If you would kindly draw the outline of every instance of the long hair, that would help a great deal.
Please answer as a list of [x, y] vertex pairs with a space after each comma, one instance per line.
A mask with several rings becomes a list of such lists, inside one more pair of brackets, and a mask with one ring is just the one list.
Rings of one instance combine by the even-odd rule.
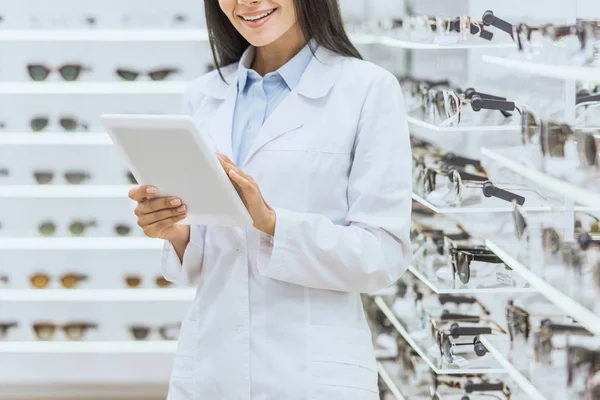
[[[362, 59], [360, 53], [350, 41], [344, 28], [338, 0], [294, 0], [297, 22], [305, 39], [312, 39], [320, 46], [340, 55]], [[239, 61], [249, 44], [236, 29], [221, 9], [217, 0], [205, 0], [205, 11], [210, 44], [215, 65], [221, 75], [220, 68]]]

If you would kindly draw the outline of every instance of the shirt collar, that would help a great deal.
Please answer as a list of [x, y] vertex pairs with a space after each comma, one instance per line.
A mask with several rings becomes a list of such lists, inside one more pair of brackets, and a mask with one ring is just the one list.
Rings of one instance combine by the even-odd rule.
[[[313, 57], [313, 53], [317, 51], [318, 45], [312, 38], [303, 49], [284, 65], [276, 71], [283, 79], [289, 88], [293, 90], [297, 87], [305, 71]], [[246, 86], [251, 65], [254, 59], [255, 53], [255, 46], [249, 46], [244, 52], [240, 60], [238, 67], [238, 90], [241, 92]]]

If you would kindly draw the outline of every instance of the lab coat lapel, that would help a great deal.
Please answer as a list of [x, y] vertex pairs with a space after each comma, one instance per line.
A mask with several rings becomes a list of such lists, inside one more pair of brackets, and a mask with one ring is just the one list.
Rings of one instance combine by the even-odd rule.
[[217, 109], [213, 117], [209, 131], [210, 136], [214, 140], [218, 152], [224, 154], [231, 159], [233, 159], [232, 138], [233, 117], [237, 98], [237, 84], [231, 84], [228, 89], [224, 100]]
[[248, 154], [241, 167], [245, 165], [252, 157], [258, 151], [269, 142], [287, 133], [295, 130], [303, 126], [306, 120], [310, 119], [311, 107], [313, 100], [326, 96], [339, 76], [340, 61], [342, 57], [330, 51], [320, 47], [306, 69], [298, 85], [271, 114], [267, 119], [258, 133]]

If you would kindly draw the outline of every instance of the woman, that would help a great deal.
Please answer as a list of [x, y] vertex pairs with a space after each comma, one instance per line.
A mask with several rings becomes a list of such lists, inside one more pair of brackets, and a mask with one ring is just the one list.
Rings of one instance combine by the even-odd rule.
[[174, 225], [185, 217], [185, 207], [178, 198], [153, 198], [157, 188], [144, 186], [133, 189], [129, 195], [138, 202], [135, 212], [146, 236], [166, 239], [162, 270], [167, 280], [198, 284], [195, 302], [182, 324], [168, 398], [172, 400], [195, 399], [217, 400], [374, 399], [378, 398], [376, 365], [369, 331], [359, 293], [376, 291], [395, 282], [410, 261], [409, 225], [411, 198], [411, 159], [407, 127], [399, 84], [391, 73], [362, 60], [344, 31], [337, 0], [205, 0], [206, 16], [215, 62], [219, 68], [192, 83], [184, 97], [183, 112], [192, 116], [214, 142], [218, 157], [254, 220], [253, 229]]

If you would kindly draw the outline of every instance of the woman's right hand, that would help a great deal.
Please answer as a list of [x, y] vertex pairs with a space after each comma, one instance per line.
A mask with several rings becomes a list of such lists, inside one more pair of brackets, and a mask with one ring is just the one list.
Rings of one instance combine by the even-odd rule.
[[153, 197], [158, 191], [156, 187], [144, 185], [132, 188], [129, 192], [129, 198], [137, 202], [134, 212], [138, 219], [137, 223], [143, 230], [145, 235], [152, 238], [158, 238], [175, 242], [187, 242], [189, 238], [190, 227], [187, 225], [176, 225], [176, 223], [184, 219], [188, 213], [186, 207], [178, 197]]

